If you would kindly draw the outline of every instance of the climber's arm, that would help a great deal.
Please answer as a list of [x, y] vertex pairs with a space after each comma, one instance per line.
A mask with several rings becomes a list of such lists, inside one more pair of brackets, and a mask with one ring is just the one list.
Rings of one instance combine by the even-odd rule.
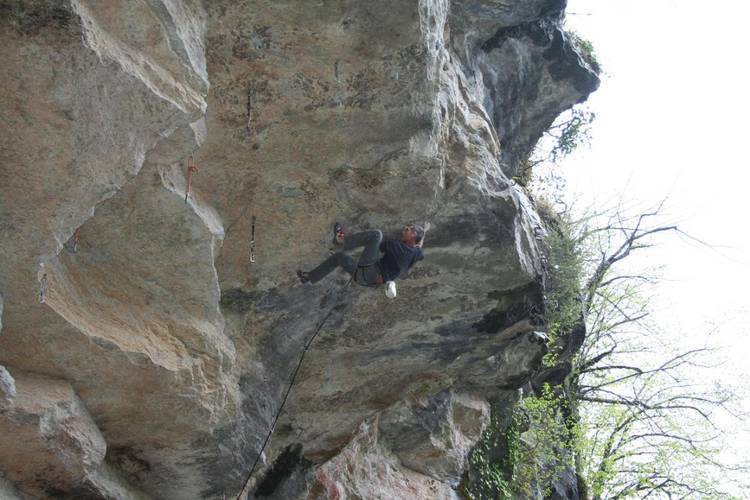
[[424, 234], [421, 240], [417, 245], [421, 249], [423, 245], [426, 237], [426, 235], [431, 226], [430, 222], [425, 222], [424, 226]]

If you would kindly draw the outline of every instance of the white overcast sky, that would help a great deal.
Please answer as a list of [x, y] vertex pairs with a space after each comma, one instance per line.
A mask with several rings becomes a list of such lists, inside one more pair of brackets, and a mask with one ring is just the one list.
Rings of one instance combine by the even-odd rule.
[[[589, 100], [590, 107], [597, 113], [591, 148], [577, 152], [563, 164], [569, 190], [578, 198], [604, 205], [618, 197], [652, 206], [668, 196], [666, 215], [690, 235], [716, 246], [715, 250], [671, 236], [663, 238], [659, 246], [648, 254], [650, 264], [664, 264], [664, 281], [657, 289], [657, 322], [667, 330], [674, 343], [687, 347], [704, 341], [706, 333], [714, 328], [711, 342], [725, 347], [726, 364], [713, 370], [714, 377], [746, 387], [750, 376], [750, 292], [750, 224], [747, 217], [750, 204], [750, 127], [750, 41], [746, 22], [750, 17], [750, 2], [742, 0], [569, 0], [567, 26], [592, 42], [605, 74], [600, 88]], [[750, 433], [746, 431], [736, 441], [750, 443]]]
[[664, 263], [666, 282], [660, 287], [660, 299], [670, 305], [663, 320], [677, 323], [694, 335], [707, 323], [721, 325], [722, 341], [730, 341], [742, 360], [750, 360], [748, 289], [750, 282], [750, 225], [747, 218], [750, 201], [749, 121], [750, 115], [750, 45], [745, 24], [750, 17], [750, 2], [735, 0], [607, 0], [569, 0], [567, 26], [591, 41], [605, 72], [600, 89], [588, 101], [597, 114], [591, 148], [582, 150], [564, 164], [569, 189], [604, 204], [616, 196], [653, 205], [667, 196], [667, 216], [691, 235], [716, 246], [715, 251], [687, 241], [668, 236], [650, 258]]

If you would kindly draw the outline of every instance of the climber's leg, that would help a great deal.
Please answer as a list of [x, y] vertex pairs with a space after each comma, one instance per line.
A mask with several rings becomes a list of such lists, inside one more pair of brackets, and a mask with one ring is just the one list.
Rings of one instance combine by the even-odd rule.
[[368, 230], [345, 236], [343, 251], [349, 251], [360, 246], [365, 246], [357, 264], [361, 267], [368, 266], [376, 263], [380, 255], [379, 247], [382, 241], [383, 235], [380, 230]]
[[[352, 257], [341, 252], [336, 252], [329, 257], [314, 269], [305, 275], [307, 279], [313, 283], [318, 282], [338, 267], [341, 267], [353, 277], [357, 267], [356, 263]], [[304, 282], [305, 281], [300, 275], [300, 279]]]
[[380, 274], [380, 271], [377, 265], [370, 265], [359, 267], [355, 276], [355, 282], [361, 285], [368, 286], [379, 286], [382, 282], [382, 278]]
[[[302, 283], [310, 282], [315, 283], [321, 280], [339, 266], [352, 276], [354, 276], [358, 266], [364, 268], [371, 266], [376, 263], [380, 255], [379, 247], [383, 237], [381, 230], [369, 230], [352, 234], [345, 237], [342, 250], [331, 255], [331, 256], [310, 272], [297, 271], [297, 275]], [[364, 249], [358, 261], [356, 263], [353, 258], [343, 253], [351, 250], [364, 245]]]

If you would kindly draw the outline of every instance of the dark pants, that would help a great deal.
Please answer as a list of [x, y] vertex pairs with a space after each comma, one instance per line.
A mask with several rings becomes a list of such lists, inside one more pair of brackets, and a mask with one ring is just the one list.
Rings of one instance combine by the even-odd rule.
[[[316, 268], [309, 272], [309, 278], [312, 283], [318, 282], [338, 267], [342, 268], [353, 277], [358, 284], [367, 285], [375, 285], [379, 271], [376, 263], [380, 256], [379, 247], [383, 237], [381, 230], [369, 230], [350, 235], [345, 238], [342, 250], [333, 254]], [[345, 253], [361, 246], [365, 247], [358, 261]]]

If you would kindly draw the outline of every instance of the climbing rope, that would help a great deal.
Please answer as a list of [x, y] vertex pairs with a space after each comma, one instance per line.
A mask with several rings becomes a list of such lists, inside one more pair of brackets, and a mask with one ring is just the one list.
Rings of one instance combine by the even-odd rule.
[[190, 194], [192, 185], [192, 180], [193, 174], [197, 172], [199, 168], [195, 165], [192, 154], [188, 159], [187, 178], [187, 186], [185, 196], [185, 203], [187, 203], [189, 194]]
[[[275, 427], [287, 400], [289, 394], [295, 382], [296, 377], [304, 359], [306, 353], [320, 331], [338, 305], [338, 300], [337, 304], [333, 306], [318, 324], [313, 334], [304, 346], [299, 360], [292, 374], [289, 385], [284, 396], [267, 435], [261, 448], [244, 483], [236, 499], [239, 500], [248, 485], [259, 460], [262, 455], [269, 440], [274, 431]], [[339, 293], [343, 292], [351, 283], [353, 279], [351, 277], [348, 282], [340, 288]]]

